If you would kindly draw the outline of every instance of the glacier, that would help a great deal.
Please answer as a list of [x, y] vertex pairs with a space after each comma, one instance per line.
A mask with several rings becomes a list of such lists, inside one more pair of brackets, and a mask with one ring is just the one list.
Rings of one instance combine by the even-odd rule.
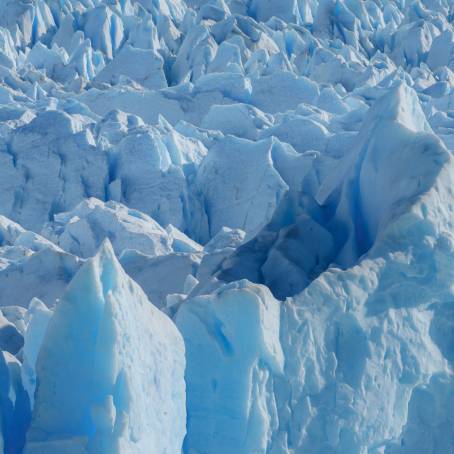
[[2, 0], [0, 10], [0, 452], [14, 454], [454, 454], [454, 1], [444, 0]]
[[[105, 240], [96, 256], [85, 263], [73, 279], [50, 320], [40, 345], [35, 367], [36, 385], [34, 408], [24, 453], [83, 452], [94, 453], [149, 452], [150, 447], [159, 452], [177, 452], [181, 447], [185, 432], [185, 386], [183, 374], [185, 366], [184, 345], [180, 334], [169, 318], [149, 302], [142, 289], [126, 275], [115, 256], [109, 241]], [[31, 346], [41, 340], [30, 334]], [[34, 328], [28, 327], [27, 334]]]

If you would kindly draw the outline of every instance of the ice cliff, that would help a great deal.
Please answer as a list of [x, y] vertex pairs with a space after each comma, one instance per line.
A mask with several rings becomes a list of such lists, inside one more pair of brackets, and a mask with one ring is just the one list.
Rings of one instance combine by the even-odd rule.
[[454, 2], [442, 0], [2, 0], [0, 6], [0, 449], [7, 454], [232, 454], [454, 454]]
[[[36, 389], [32, 419], [25, 449], [26, 453], [83, 452], [93, 453], [150, 452], [172, 453], [180, 451], [185, 432], [185, 390], [184, 375], [185, 361], [183, 340], [175, 326], [168, 317], [151, 304], [139, 286], [126, 275], [107, 240], [94, 258], [88, 260], [73, 279], [49, 322], [36, 362]], [[32, 334], [29, 338], [32, 345], [40, 340]]]

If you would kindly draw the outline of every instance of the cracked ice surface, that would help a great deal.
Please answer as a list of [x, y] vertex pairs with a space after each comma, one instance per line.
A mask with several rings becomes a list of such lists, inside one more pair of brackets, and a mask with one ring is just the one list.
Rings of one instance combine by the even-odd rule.
[[62, 454], [219, 454], [454, 454], [454, 136], [454, 3], [448, 0], [6, 0], [0, 2], [0, 447], [5, 453]]

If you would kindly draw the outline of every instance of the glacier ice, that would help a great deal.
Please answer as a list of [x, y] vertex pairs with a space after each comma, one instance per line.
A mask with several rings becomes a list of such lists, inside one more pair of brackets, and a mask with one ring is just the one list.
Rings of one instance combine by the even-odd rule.
[[25, 441], [25, 433], [30, 422], [30, 405], [27, 393], [23, 386], [21, 378], [21, 365], [20, 361], [8, 352], [2, 351], [0, 355], [0, 404], [1, 426], [0, 448], [5, 452], [21, 452]]
[[453, 411], [454, 397], [454, 202], [454, 2], [442, 0], [2, 0], [0, 6], [0, 451], [7, 453], [111, 453], [425, 454], [454, 453]]
[[[151, 89], [158, 89], [166, 87], [167, 85], [163, 69], [163, 59], [156, 51], [124, 45], [116, 56], [117, 57], [106, 65], [96, 76], [95, 81], [108, 83], [115, 82], [115, 79], [128, 78], [144, 87]], [[141, 65], [136, 65], [137, 60], [141, 62]]]
[[46, 332], [47, 326], [53, 314], [53, 312], [47, 308], [45, 304], [37, 298], [33, 298], [29, 305], [25, 318], [26, 327], [24, 335], [23, 358], [21, 372], [23, 386], [27, 392], [31, 406], [32, 408], [34, 404], [34, 394], [36, 386], [36, 372], [35, 368], [38, 355], [44, 337]]
[[171, 321], [161, 312], [152, 306], [139, 286], [125, 274], [115, 256], [110, 243], [106, 240], [95, 257], [88, 260], [73, 279], [49, 322], [36, 363], [36, 376], [37, 384], [31, 425], [27, 435], [26, 452], [79, 452], [100, 453], [129, 452], [146, 453], [151, 447], [160, 453], [172, 453], [180, 451], [185, 431], [185, 387], [183, 374], [185, 366], [184, 345], [181, 336]]
[[165, 304], [167, 295], [184, 293], [184, 285], [188, 276], [197, 274], [201, 260], [200, 254], [175, 252], [167, 255], [155, 257], [133, 250], [125, 250], [120, 257], [120, 261], [125, 270], [142, 288], [152, 303], [161, 309]]
[[48, 110], [39, 113], [29, 122], [17, 128], [10, 141], [5, 145], [6, 152], [1, 153], [1, 213], [20, 223], [24, 228], [38, 230], [43, 223], [49, 220], [53, 213], [71, 208], [88, 195], [103, 199], [108, 172], [106, 155], [95, 145], [90, 130], [85, 128], [83, 122], [72, 116], [57, 110]]
[[17, 306], [28, 307], [32, 298], [36, 297], [42, 300], [52, 307], [61, 295], [71, 279], [80, 266], [81, 262], [80, 258], [66, 252], [53, 243], [36, 233], [26, 230], [16, 223], [0, 215], [0, 284], [1, 288], [0, 297], [1, 306]]
[[21, 350], [24, 345], [24, 338], [22, 334], [16, 326], [7, 319], [4, 315], [0, 315], [0, 347], [2, 351], [8, 352], [15, 355]]
[[92, 197], [79, 203], [72, 211], [60, 213], [54, 216], [53, 222], [45, 226], [43, 234], [64, 250], [79, 257], [86, 258], [94, 256], [105, 238], [109, 238], [115, 251], [119, 253], [126, 249], [136, 249], [142, 252], [153, 256], [164, 255], [171, 252], [171, 244], [167, 232], [156, 222], [151, 218], [136, 210], [132, 210], [116, 202], [110, 201], [105, 203]]
[[273, 394], [273, 376], [282, 374], [284, 359], [279, 339], [280, 315], [280, 306], [266, 287], [250, 284], [246, 280], [226, 285], [211, 295], [190, 299], [182, 304], [176, 316], [176, 323], [182, 334], [186, 347], [186, 375], [188, 407], [188, 434], [185, 440], [186, 452], [210, 453], [237, 453], [265, 452], [273, 432], [277, 425], [276, 403]]
[[[253, 236], [270, 221], [280, 201], [288, 188], [285, 182], [273, 166], [270, 141], [253, 142], [228, 136], [214, 144], [199, 170], [195, 182], [197, 189], [201, 192], [208, 219], [210, 236], [214, 236], [225, 226], [232, 228], [239, 228], [246, 231], [249, 238]], [[231, 150], [228, 155], [225, 150]]]

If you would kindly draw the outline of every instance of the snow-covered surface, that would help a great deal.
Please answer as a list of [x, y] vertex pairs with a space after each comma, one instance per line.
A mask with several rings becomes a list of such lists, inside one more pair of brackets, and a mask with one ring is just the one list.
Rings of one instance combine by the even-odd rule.
[[2, 0], [0, 6], [0, 445], [5, 453], [237, 454], [454, 454], [454, 159], [454, 2], [444, 0]]

